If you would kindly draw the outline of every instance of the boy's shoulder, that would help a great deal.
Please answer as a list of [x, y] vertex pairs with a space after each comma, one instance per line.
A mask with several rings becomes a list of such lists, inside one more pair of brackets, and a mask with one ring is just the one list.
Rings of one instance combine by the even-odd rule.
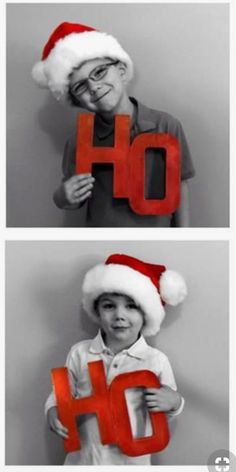
[[70, 354], [72, 355], [78, 353], [87, 352], [89, 349], [93, 340], [94, 339], [87, 339], [80, 341], [73, 345], [72, 346], [70, 349]]
[[152, 346], [146, 342], [146, 346], [145, 351], [147, 358], [154, 359], [155, 361], [162, 362], [162, 363], [169, 359], [168, 358], [166, 354], [157, 348]]
[[177, 130], [181, 125], [180, 121], [174, 116], [168, 112], [152, 108], [145, 105], [136, 100], [136, 101], [138, 108], [138, 120], [145, 123], [145, 121], [148, 122], [153, 123], [153, 125], [164, 131], [169, 130]]

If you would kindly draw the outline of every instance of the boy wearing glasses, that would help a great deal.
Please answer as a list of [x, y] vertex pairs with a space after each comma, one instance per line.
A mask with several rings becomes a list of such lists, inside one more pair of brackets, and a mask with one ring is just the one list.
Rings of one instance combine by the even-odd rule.
[[[50, 89], [57, 100], [66, 102], [74, 106], [81, 107], [95, 114], [93, 145], [97, 147], [112, 147], [114, 143], [114, 117], [118, 114], [129, 115], [131, 119], [130, 139], [131, 143], [140, 133], [167, 133], [177, 137], [181, 151], [181, 203], [175, 214], [159, 215], [138, 215], [131, 210], [127, 198], [113, 198], [113, 173], [112, 166], [93, 166], [93, 174], [75, 174], [76, 136], [66, 142], [63, 160], [63, 180], [54, 194], [54, 201], [60, 209], [77, 209], [86, 203], [87, 207], [85, 226], [96, 227], [156, 227], [189, 226], [188, 190], [187, 180], [194, 175], [194, 170], [185, 136], [181, 124], [177, 120], [167, 113], [150, 109], [128, 95], [127, 87], [133, 76], [133, 63], [126, 52], [114, 37], [83, 25], [67, 23], [62, 23], [52, 34], [44, 48], [41, 61], [33, 67], [33, 77], [39, 85]], [[165, 157], [161, 149], [150, 148], [146, 152], [145, 184], [146, 198], [161, 199], [165, 197]]]

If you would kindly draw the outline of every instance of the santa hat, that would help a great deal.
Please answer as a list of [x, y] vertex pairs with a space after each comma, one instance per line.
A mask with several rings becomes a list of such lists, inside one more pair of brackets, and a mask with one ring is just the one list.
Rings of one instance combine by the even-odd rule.
[[69, 83], [69, 76], [71, 72], [85, 61], [97, 58], [101, 58], [105, 57], [120, 61], [126, 64], [127, 70], [127, 79], [130, 80], [133, 75], [133, 65], [131, 59], [118, 42], [113, 36], [84, 25], [64, 22], [55, 29], [50, 37], [43, 50], [41, 61], [37, 62], [32, 69], [32, 75], [37, 84], [43, 88], [49, 88], [58, 100], [66, 100]]
[[142, 332], [147, 336], [152, 336], [158, 332], [165, 315], [164, 307], [165, 303], [175, 306], [183, 301], [187, 294], [187, 288], [183, 277], [178, 273], [171, 270], [167, 270], [165, 266], [150, 264], [124, 254], [113, 254], [106, 260], [105, 264], [99, 264], [89, 270], [85, 276], [82, 288], [84, 309], [93, 320], [98, 323], [98, 317], [95, 307], [95, 302], [102, 293], [118, 293], [126, 295], [132, 298], [141, 308], [144, 314], [144, 324]]

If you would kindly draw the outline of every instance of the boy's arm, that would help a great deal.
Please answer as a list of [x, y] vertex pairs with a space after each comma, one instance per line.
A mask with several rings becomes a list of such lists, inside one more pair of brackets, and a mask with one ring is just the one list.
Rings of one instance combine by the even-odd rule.
[[91, 174], [75, 174], [75, 162], [76, 150], [75, 137], [66, 142], [63, 155], [62, 167], [63, 177], [62, 181], [58, 188], [55, 191], [53, 195], [53, 200], [57, 207], [61, 209], [72, 210], [79, 209], [86, 201], [91, 195], [94, 179]]
[[[73, 396], [77, 395], [76, 394], [77, 380], [77, 373], [75, 359], [74, 359], [72, 350], [69, 351], [66, 361], [65, 366], [68, 370], [70, 384], [72, 395]], [[48, 410], [53, 407], [57, 406], [54, 390], [52, 390], [45, 403], [44, 412], [45, 410], [45, 414], [47, 417]]]
[[188, 180], [185, 180], [181, 182], [181, 199], [179, 208], [176, 211], [173, 217], [174, 222], [173, 226], [178, 227], [189, 227], [190, 223], [189, 201], [189, 193]]
[[[61, 422], [58, 417], [58, 413], [56, 400], [55, 396], [54, 389], [53, 389], [46, 401], [44, 410], [48, 425], [52, 431], [64, 439], [68, 438], [68, 430]], [[72, 396], [76, 396], [77, 376], [76, 359], [73, 358], [73, 353], [71, 349], [68, 355], [65, 366], [68, 370], [70, 384]]]
[[64, 183], [63, 181], [58, 188], [57, 188], [53, 194], [53, 200], [57, 207], [61, 209], [77, 209], [78, 207], [78, 205], [71, 205], [67, 200], [65, 192]]
[[145, 388], [145, 399], [147, 407], [151, 412], [166, 412], [170, 416], [176, 416], [182, 412], [184, 405], [184, 400], [180, 394], [177, 391], [166, 385], [163, 385], [159, 388]]
[[183, 410], [185, 405], [185, 401], [181, 394], [179, 394], [180, 396], [180, 403], [178, 407], [179, 408], [169, 410], [168, 413], [168, 417], [172, 417], [177, 416], [182, 413]]
[[74, 175], [67, 180], [63, 181], [56, 191], [54, 192], [53, 197], [54, 202], [59, 208], [63, 209], [67, 209], [71, 210], [80, 208], [91, 195], [93, 184], [95, 179], [89, 174], [79, 174]]
[[173, 215], [172, 223], [171, 225], [175, 227], [189, 227], [190, 223], [189, 197], [188, 180], [195, 176], [195, 170], [193, 164], [191, 155], [186, 137], [183, 129], [181, 124], [178, 120], [174, 119], [171, 123], [171, 125], [168, 131], [169, 133], [174, 135], [178, 140], [180, 145], [181, 155], [181, 197], [180, 206]]
[[[156, 398], [149, 396], [150, 403], [153, 399], [156, 404], [157, 408], [160, 403], [165, 406], [165, 410], [169, 418], [170, 417], [177, 416], [183, 411], [185, 402], [181, 394], [177, 391], [177, 387], [174, 376], [172, 368], [169, 361], [168, 357], [162, 353], [161, 362], [162, 366], [161, 371], [157, 374], [159, 378], [161, 385], [161, 389], [152, 389], [156, 391]], [[153, 360], [155, 362], [154, 357]], [[155, 367], [153, 370], [155, 371]]]

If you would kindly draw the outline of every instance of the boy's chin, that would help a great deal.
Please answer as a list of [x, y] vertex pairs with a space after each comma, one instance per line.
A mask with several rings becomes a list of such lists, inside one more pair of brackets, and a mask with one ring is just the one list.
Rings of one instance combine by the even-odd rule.
[[119, 100], [113, 97], [109, 94], [103, 98], [96, 103], [96, 113], [102, 114], [106, 114], [115, 115], [117, 112], [118, 107], [119, 109]]
[[126, 340], [128, 344], [134, 342], [138, 337], [138, 335], [131, 333], [130, 332], [128, 329], [123, 329], [125, 330], [119, 330], [113, 331], [113, 336], [118, 340]]
[[103, 101], [105, 102], [98, 102], [97, 109], [97, 113], [102, 114], [100, 115], [105, 114], [103, 115], [108, 114], [115, 115], [116, 113], [116, 111], [117, 105], [112, 103], [107, 102]]

